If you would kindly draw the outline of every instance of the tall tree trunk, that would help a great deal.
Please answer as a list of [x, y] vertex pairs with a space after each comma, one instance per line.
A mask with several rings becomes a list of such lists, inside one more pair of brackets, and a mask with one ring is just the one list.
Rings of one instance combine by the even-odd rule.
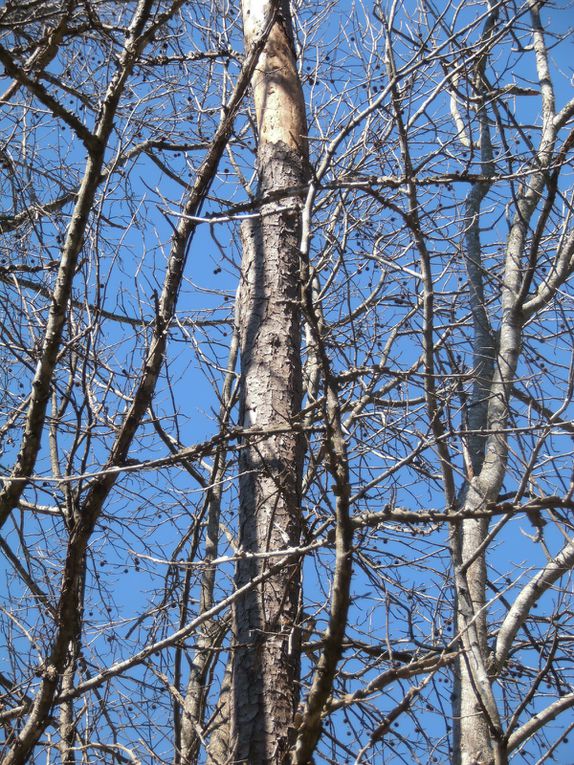
[[[483, 518], [466, 517], [453, 537], [453, 560], [455, 569], [457, 626], [462, 650], [457, 661], [454, 692], [454, 765], [503, 765], [506, 761], [499, 714], [487, 670], [488, 634], [486, 589], [487, 572], [485, 553], [480, 549], [488, 533], [488, 521]], [[484, 271], [480, 231], [482, 203], [490, 188], [489, 180], [496, 172], [490, 129], [488, 87], [485, 77], [490, 42], [498, 24], [499, 9], [495, 6], [486, 18], [483, 29], [484, 52], [475, 62], [472, 86], [475, 97], [482, 174], [485, 180], [472, 186], [466, 201], [467, 227], [465, 234], [465, 262], [468, 276], [470, 304], [473, 320], [473, 387], [468, 409], [465, 449], [466, 480], [458, 500], [468, 516], [483, 509], [486, 502], [496, 500], [500, 486], [498, 480], [491, 482], [483, 472], [491, 398], [493, 394], [493, 385], [497, 348], [485, 300]]]
[[[300, 264], [299, 251], [301, 187], [306, 182], [308, 166], [304, 101], [297, 71], [288, 2], [279, 1], [277, 17], [252, 80], [259, 135], [258, 150], [259, 191], [261, 200], [260, 216], [242, 226], [243, 259], [239, 303], [239, 321], [242, 383], [241, 404], [242, 426], [268, 429], [289, 428], [300, 408], [302, 383], [300, 348]], [[231, 735], [232, 763], [282, 763], [292, 742], [293, 719], [298, 701], [299, 642], [295, 625], [300, 591], [300, 567], [294, 563], [237, 602], [234, 613], [235, 648], [231, 708]], [[292, 431], [244, 441], [240, 459], [239, 539], [242, 551], [253, 553], [276, 551], [298, 544], [300, 535], [300, 491], [303, 449], [301, 438]], [[243, 18], [246, 47], [250, 46], [265, 25], [271, 6], [261, 0], [243, 0]], [[273, 561], [264, 558], [240, 560], [237, 571], [237, 586], [244, 585]], [[278, 200], [268, 201], [271, 192], [284, 192]]]
[[[480, 240], [480, 205], [489, 187], [482, 183], [474, 187], [467, 199], [469, 222], [466, 240], [467, 247], [466, 262], [469, 279], [474, 328], [475, 378], [468, 423], [469, 430], [467, 467], [468, 479], [462, 495], [462, 505], [467, 518], [462, 522], [458, 541], [453, 548], [457, 597], [457, 625], [462, 648], [455, 691], [454, 765], [507, 765], [509, 749], [492, 686], [497, 670], [496, 661], [489, 657], [486, 589], [487, 579], [486, 545], [489, 533], [487, 520], [467, 517], [498, 499], [505, 478], [509, 452], [507, 429], [510, 419], [510, 400], [522, 343], [522, 333], [525, 317], [523, 302], [530, 288], [525, 256], [531, 220], [544, 194], [556, 136], [554, 100], [538, 0], [530, 0], [529, 4], [543, 108], [541, 140], [528, 182], [524, 184], [515, 200], [515, 214], [506, 243], [501, 301], [502, 313], [496, 342], [490, 326], [484, 297]], [[482, 170], [486, 178], [493, 175], [493, 156], [487, 112], [488, 88], [484, 76], [486, 54], [479, 60], [476, 72], [475, 90], [478, 95]], [[497, 22], [499, 9], [495, 7], [485, 23], [484, 39], [488, 40]]]

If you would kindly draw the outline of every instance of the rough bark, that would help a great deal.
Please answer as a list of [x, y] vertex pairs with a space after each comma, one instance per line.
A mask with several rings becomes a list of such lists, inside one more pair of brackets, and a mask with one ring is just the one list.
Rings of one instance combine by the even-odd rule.
[[230, 742], [229, 740], [230, 728], [229, 724], [230, 718], [230, 704], [232, 669], [232, 661], [231, 655], [225, 669], [220, 690], [218, 703], [210, 724], [209, 735], [209, 743], [206, 760], [207, 765], [228, 765], [229, 761]]
[[[60, 742], [59, 747], [62, 765], [75, 765], [76, 759], [74, 746], [76, 738], [76, 725], [74, 705], [74, 701], [70, 699], [62, 704], [60, 708], [59, 722]], [[79, 628], [77, 633], [69, 644], [67, 665], [62, 678], [61, 689], [64, 693], [73, 689], [75, 681], [76, 670], [81, 648], [81, 632]], [[84, 603], [85, 569], [85, 558], [84, 558], [81, 577], [77, 583], [78, 592], [76, 596], [78, 605], [78, 627], [81, 623]]]
[[[243, 257], [239, 301], [239, 320], [242, 388], [241, 393], [242, 426], [263, 429], [289, 425], [300, 409], [302, 382], [300, 351], [299, 255], [300, 197], [286, 194], [280, 202], [262, 205], [260, 218], [247, 221], [242, 228]], [[292, 724], [298, 701], [299, 649], [296, 627], [300, 582], [299, 565], [294, 562], [237, 601], [234, 611], [235, 650], [231, 710], [231, 760], [236, 763], [279, 763], [284, 761], [292, 741]], [[259, 133], [258, 166], [261, 195], [302, 186], [307, 176], [306, 128], [303, 99], [297, 72], [287, 3], [280, 3], [277, 23], [273, 26], [252, 81]], [[294, 432], [244, 442], [240, 458], [239, 542], [242, 550], [254, 553], [298, 545], [300, 534], [300, 491], [302, 460], [302, 441]], [[244, 0], [243, 15], [246, 45], [250, 45], [267, 19], [270, 7], [263, 2]], [[236, 578], [238, 587], [246, 584], [267, 566], [264, 559], [240, 561]]]

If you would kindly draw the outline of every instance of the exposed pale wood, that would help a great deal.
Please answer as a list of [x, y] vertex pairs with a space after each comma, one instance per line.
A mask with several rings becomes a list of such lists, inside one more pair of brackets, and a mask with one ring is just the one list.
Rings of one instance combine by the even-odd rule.
[[[241, 416], [244, 427], [289, 426], [301, 407], [302, 379], [300, 352], [301, 326], [299, 288], [300, 261], [299, 250], [301, 192], [284, 196], [279, 204], [262, 204], [263, 217], [244, 222], [241, 233], [243, 248], [238, 318], [241, 360]], [[283, 762], [293, 739], [293, 720], [299, 697], [300, 648], [296, 623], [299, 604], [300, 574], [298, 563], [293, 563], [236, 602], [234, 610], [235, 652], [231, 706], [231, 761], [259, 765]], [[259, 137], [257, 155], [260, 195], [304, 186], [307, 176], [306, 127], [303, 98], [297, 71], [287, 3], [278, 4], [278, 20], [273, 27], [252, 79]], [[278, 550], [299, 544], [300, 532], [300, 506], [302, 455], [301, 435], [292, 431], [247, 444], [240, 456], [239, 542], [243, 551], [255, 552]], [[267, 3], [245, 0], [243, 7], [245, 41], [248, 47], [264, 25], [272, 7]], [[238, 562], [237, 586], [243, 586], [270, 565], [270, 561], [252, 558]]]

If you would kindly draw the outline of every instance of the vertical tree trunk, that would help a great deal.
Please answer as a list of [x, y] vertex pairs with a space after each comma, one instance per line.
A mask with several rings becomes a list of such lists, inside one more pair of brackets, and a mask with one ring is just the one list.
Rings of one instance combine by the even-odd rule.
[[[515, 200], [515, 214], [506, 243], [501, 302], [502, 314], [496, 343], [490, 329], [483, 291], [479, 229], [480, 205], [486, 191], [486, 186], [477, 185], [466, 200], [470, 223], [467, 235], [467, 264], [474, 324], [475, 382], [469, 415], [469, 478], [462, 498], [465, 515], [481, 510], [490, 502], [496, 501], [505, 479], [509, 450], [507, 430], [510, 419], [510, 399], [522, 343], [522, 332], [525, 319], [522, 303], [530, 287], [525, 271], [525, 254], [532, 217], [544, 194], [556, 136], [554, 95], [549, 74], [547, 53], [537, 0], [529, 2], [542, 102], [543, 125], [540, 144], [531, 174]], [[455, 765], [508, 765], [508, 749], [492, 685], [494, 667], [488, 649], [487, 600], [486, 596], [487, 566], [485, 544], [489, 529], [485, 519], [467, 518], [462, 524], [459, 544], [455, 550], [455, 574], [457, 581], [457, 624], [463, 650], [459, 661], [455, 703]], [[486, 109], [488, 89], [483, 77], [486, 55], [478, 63], [475, 88], [479, 96], [480, 141], [483, 173], [489, 177], [493, 173], [493, 157]], [[498, 9], [494, 9], [486, 23], [484, 40], [488, 39], [498, 19]]]
[[[64, 693], [73, 689], [76, 677], [76, 670], [81, 651], [81, 628], [84, 605], [86, 570], [86, 560], [84, 555], [81, 573], [76, 584], [77, 590], [77, 596], [78, 626], [76, 635], [70, 640], [68, 654], [68, 663], [62, 675], [61, 689]], [[76, 765], [76, 759], [74, 747], [76, 739], [76, 728], [74, 702], [71, 698], [60, 706], [59, 723], [60, 741], [59, 745], [60, 755], [62, 765]]]
[[[241, 406], [243, 426], [266, 430], [289, 427], [300, 408], [302, 381], [300, 350], [299, 248], [301, 189], [307, 175], [306, 123], [303, 97], [297, 72], [288, 3], [280, 1], [277, 18], [252, 80], [259, 135], [258, 151], [259, 193], [262, 201], [259, 218], [247, 222], [242, 229], [243, 257], [239, 304], [239, 321], [242, 383]], [[235, 648], [231, 712], [232, 763], [282, 763], [290, 747], [293, 719], [298, 700], [299, 648], [295, 626], [300, 586], [300, 566], [293, 564], [236, 603], [234, 614]], [[240, 459], [239, 533], [241, 549], [249, 553], [278, 550], [298, 544], [300, 533], [300, 490], [302, 459], [302, 439], [291, 431], [244, 442]], [[243, 0], [243, 17], [246, 48], [257, 38], [272, 7], [261, 0]], [[237, 586], [244, 585], [271, 562], [267, 558], [241, 560], [237, 572]], [[268, 203], [270, 192], [278, 192], [295, 189]]]
[[218, 704], [210, 723], [208, 752], [206, 758], [206, 765], [229, 765], [229, 757], [230, 743], [229, 739], [230, 729], [230, 701], [232, 670], [232, 657], [230, 656], [225, 669], [222, 680], [219, 697]]
[[[506, 761], [499, 714], [487, 670], [488, 644], [487, 602], [486, 593], [487, 567], [485, 554], [481, 547], [488, 533], [488, 520], [468, 517], [461, 524], [454, 543], [453, 557], [455, 569], [456, 591], [457, 630], [461, 636], [461, 653], [457, 662], [454, 693], [454, 765], [503, 765]], [[465, 261], [469, 283], [469, 295], [473, 321], [473, 388], [469, 403], [465, 459], [467, 478], [459, 500], [468, 515], [482, 510], [486, 502], [496, 500], [500, 486], [484, 480], [483, 470], [491, 399], [497, 349], [485, 300], [484, 271], [480, 231], [482, 203], [490, 188], [489, 180], [495, 172], [495, 166], [488, 111], [488, 88], [484, 75], [488, 60], [489, 43], [498, 23], [499, 9], [495, 6], [485, 21], [481, 38], [485, 44], [484, 53], [475, 62], [473, 84], [475, 96], [482, 174], [486, 180], [473, 186], [466, 199], [467, 227], [465, 235]]]
[[[200, 733], [205, 728], [205, 709], [208, 690], [207, 677], [213, 658], [213, 648], [221, 642], [219, 638], [224, 630], [216, 617], [204, 623], [199, 630], [197, 638], [197, 648], [192, 658], [189, 678], [181, 721], [180, 752], [176, 754], [175, 764], [196, 765], [200, 752], [201, 738]], [[204, 564], [210, 564], [217, 556], [219, 544], [221, 504], [227, 452], [223, 447], [215, 456], [210, 479], [210, 486], [206, 495], [207, 519]], [[225, 736], [228, 732], [229, 661], [221, 688], [218, 710], [209, 747], [210, 765], [222, 765], [225, 761], [222, 752], [227, 750]], [[220, 419], [223, 428], [228, 425], [234, 398], [233, 385], [238, 352], [238, 332], [235, 331], [230, 347], [227, 371], [221, 397]], [[199, 614], [203, 614], [213, 607], [216, 576], [215, 566], [207, 565], [201, 578]], [[216, 754], [211, 756], [215, 749]]]

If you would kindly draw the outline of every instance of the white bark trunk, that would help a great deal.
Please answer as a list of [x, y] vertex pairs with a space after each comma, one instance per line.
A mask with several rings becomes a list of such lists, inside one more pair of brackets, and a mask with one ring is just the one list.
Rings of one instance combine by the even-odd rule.
[[[482, 194], [479, 186], [469, 195], [468, 208], [471, 222], [467, 236], [467, 267], [470, 282], [475, 334], [475, 383], [469, 416], [469, 429], [473, 434], [469, 441], [468, 481], [462, 500], [465, 514], [483, 510], [487, 503], [496, 502], [505, 478], [508, 456], [509, 405], [521, 346], [525, 317], [523, 306], [530, 284], [524, 256], [532, 217], [543, 196], [555, 141], [554, 102], [537, 2], [532, 0], [530, 6], [537, 65], [542, 95], [543, 127], [541, 141], [532, 176], [516, 201], [516, 211], [506, 245], [501, 303], [502, 314], [497, 345], [493, 346], [482, 296], [481, 256], [478, 226]], [[455, 699], [455, 765], [506, 765], [509, 751], [491, 685], [498, 667], [488, 656], [485, 542], [489, 531], [486, 520], [470, 518], [462, 523], [458, 549], [454, 551], [457, 588], [457, 623], [463, 650], [459, 663]], [[514, 637], [534, 599], [538, 580], [534, 580], [520, 596], [504, 623], [499, 651], [501, 660], [508, 653], [507, 642]], [[478, 114], [481, 118], [481, 148], [483, 167], [488, 173], [492, 157], [484, 100]], [[479, 68], [475, 85], [478, 93], [482, 92], [481, 72]], [[552, 579], [554, 571], [545, 570], [539, 580]], [[485, 439], [481, 431], [490, 433]]]

